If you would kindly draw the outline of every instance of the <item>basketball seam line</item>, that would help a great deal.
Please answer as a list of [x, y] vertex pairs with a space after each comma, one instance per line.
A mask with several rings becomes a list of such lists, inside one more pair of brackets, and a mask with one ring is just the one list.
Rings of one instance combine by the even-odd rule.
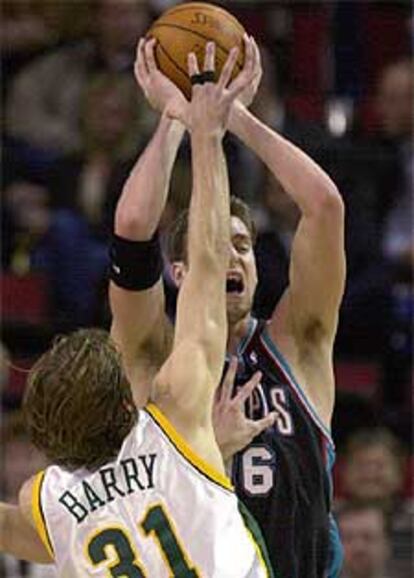
[[[183, 31], [191, 33], [207, 41], [211, 41], [211, 38], [205, 36], [201, 33], [175, 24], [159, 24], [153, 25], [153, 29], [161, 27], [169, 27], [177, 29]], [[217, 47], [227, 54], [230, 52], [228, 50], [220, 44], [214, 41]], [[239, 71], [239, 72], [243, 69], [237, 62], [235, 64]], [[159, 41], [160, 45], [162, 43]], [[182, 70], [182, 68], [179, 69]]]
[[187, 81], [189, 82], [189, 77], [188, 72], [184, 70], [181, 66], [179, 66], [176, 62], [169, 54], [164, 48], [160, 42], [158, 42], [157, 46], [159, 46], [159, 47], [165, 56], [177, 69], [180, 72], [185, 76]]

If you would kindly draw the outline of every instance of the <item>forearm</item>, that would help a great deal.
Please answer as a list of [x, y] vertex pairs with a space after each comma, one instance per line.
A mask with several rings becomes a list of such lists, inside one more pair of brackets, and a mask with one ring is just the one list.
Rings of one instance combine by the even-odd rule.
[[326, 206], [326, 201], [337, 200], [339, 196], [335, 185], [326, 172], [305, 153], [296, 146], [257, 119], [243, 105], [237, 104], [233, 107], [229, 128], [235, 134], [251, 149], [255, 152], [266, 165], [280, 183], [286, 192], [298, 206], [304, 215], [311, 214], [322, 206]]
[[115, 233], [128, 239], [140, 241], [150, 239], [157, 227], [166, 203], [171, 175], [178, 149], [184, 133], [184, 129], [180, 123], [163, 115], [160, 120], [158, 127], [153, 137], [133, 168], [124, 186], [115, 214]]
[[0, 552], [9, 554], [17, 558], [34, 562], [43, 563], [51, 563], [52, 561], [36, 532], [29, 524], [22, 515], [18, 506], [2, 503], [0, 503]]
[[[188, 271], [180, 288], [178, 297], [173, 350], [172, 357], [174, 361], [167, 364], [167, 376], [161, 377], [160, 384], [164, 380], [169, 383], [175, 392], [173, 396], [178, 399], [188, 387], [188, 372], [191, 367], [193, 385], [191, 411], [192, 416], [210, 415], [213, 392], [216, 388], [222, 372], [227, 334], [225, 298], [225, 282], [230, 240], [229, 201], [227, 173], [221, 138], [193, 132], [191, 136], [193, 186], [190, 207], [187, 245], [188, 249]], [[191, 366], [187, 365], [191, 358]], [[188, 408], [190, 404], [182, 404]]]
[[198, 261], [211, 261], [212, 266], [218, 266], [224, 271], [226, 267], [225, 263], [228, 257], [228, 248], [230, 240], [229, 205], [229, 188], [227, 168], [221, 137], [212, 136], [206, 137], [197, 133], [191, 137], [192, 155], [193, 187], [190, 210], [188, 240], [188, 257], [190, 266]]

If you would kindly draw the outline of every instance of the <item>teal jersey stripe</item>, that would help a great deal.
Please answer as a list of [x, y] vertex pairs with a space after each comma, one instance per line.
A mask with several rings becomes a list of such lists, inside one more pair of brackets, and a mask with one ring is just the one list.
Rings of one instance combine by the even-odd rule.
[[[248, 329], [246, 334], [241, 340], [237, 347], [236, 353], [238, 357], [241, 357], [249, 343], [253, 335], [256, 330], [258, 323], [257, 319], [251, 317], [249, 320]], [[226, 353], [226, 362], [230, 362], [232, 356], [228, 353]]]
[[292, 384], [297, 391], [298, 395], [316, 424], [328, 440], [333, 450], [335, 446], [330, 432], [322, 422], [302, 389], [294, 376], [287, 362], [274, 343], [268, 334], [266, 328], [265, 328], [262, 333], [261, 337], [263, 342], [269, 351], [274, 357], [290, 380]]
[[237, 349], [237, 354], [240, 355], [243, 353], [250, 341], [256, 329], [258, 322], [255, 318], [250, 318], [249, 321], [249, 325], [247, 333], [241, 340]]

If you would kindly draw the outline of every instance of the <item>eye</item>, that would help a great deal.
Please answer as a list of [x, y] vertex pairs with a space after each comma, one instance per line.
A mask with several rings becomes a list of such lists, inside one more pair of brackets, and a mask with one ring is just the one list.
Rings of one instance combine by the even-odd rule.
[[247, 243], [241, 243], [236, 246], [237, 251], [240, 253], [246, 253], [250, 251], [250, 244], [246, 242]]

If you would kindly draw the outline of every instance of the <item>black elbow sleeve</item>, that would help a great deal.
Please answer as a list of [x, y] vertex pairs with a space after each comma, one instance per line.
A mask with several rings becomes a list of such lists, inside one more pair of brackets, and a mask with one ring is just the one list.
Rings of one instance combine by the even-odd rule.
[[158, 230], [149, 241], [132, 241], [113, 234], [110, 244], [110, 279], [118, 286], [126, 290], [137, 291], [148, 289], [155, 285], [161, 276], [163, 268], [163, 260]]

